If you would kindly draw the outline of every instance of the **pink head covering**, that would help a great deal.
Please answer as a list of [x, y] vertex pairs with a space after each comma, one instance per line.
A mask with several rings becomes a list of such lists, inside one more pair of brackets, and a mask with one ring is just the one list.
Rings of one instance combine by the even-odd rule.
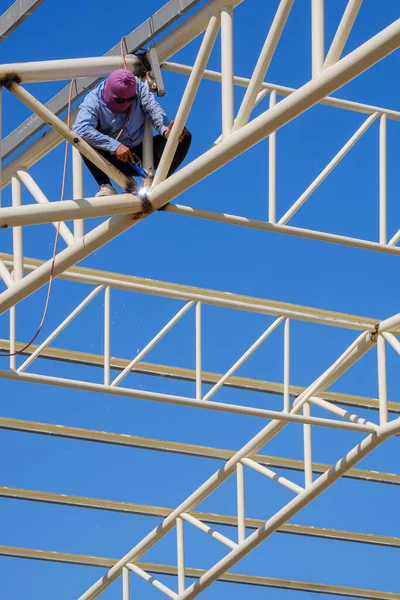
[[[126, 69], [118, 69], [110, 74], [104, 86], [104, 100], [108, 108], [116, 112], [125, 112], [131, 106], [133, 98], [136, 96], [136, 79], [132, 72]], [[120, 99], [127, 99], [127, 101], [121, 103], [116, 101]]]

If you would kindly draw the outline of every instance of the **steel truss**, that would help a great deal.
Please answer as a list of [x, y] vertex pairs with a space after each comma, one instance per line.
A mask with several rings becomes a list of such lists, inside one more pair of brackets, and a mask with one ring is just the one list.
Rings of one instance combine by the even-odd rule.
[[[11, 134], [5, 153], [8, 157], [47, 122], [52, 129], [5, 165], [1, 174], [1, 188], [12, 185], [12, 206], [0, 208], [0, 226], [13, 228], [13, 255], [0, 257], [0, 275], [6, 288], [0, 295], [0, 315], [10, 309], [10, 338], [0, 343], [13, 353], [22, 345], [16, 338], [16, 304], [47, 284], [52, 269], [56, 277], [93, 286], [88, 295], [40, 345], [30, 347], [20, 365], [11, 355], [9, 369], [0, 370], [0, 377], [154, 401], [265, 418], [270, 422], [237, 452], [200, 447], [184, 448], [171, 442], [147, 441], [111, 434], [8, 419], [0, 419], [0, 428], [151, 448], [155, 446], [164, 451], [224, 458], [226, 463], [174, 510], [57, 495], [50, 492], [0, 488], [0, 496], [159, 516], [164, 520], [119, 561], [14, 548], [0, 547], [0, 554], [108, 567], [108, 571], [79, 600], [95, 598], [121, 575], [124, 600], [129, 599], [129, 575], [132, 571], [172, 599], [191, 600], [217, 580], [372, 598], [395, 598], [395, 594], [231, 574], [226, 572], [276, 531], [398, 547], [398, 538], [287, 525], [287, 521], [343, 476], [399, 485], [400, 476], [386, 473], [371, 473], [354, 467], [388, 438], [400, 434], [400, 417], [389, 420], [390, 413], [399, 414], [399, 404], [388, 400], [386, 377], [386, 344], [400, 354], [400, 314], [381, 321], [295, 306], [77, 268], [75, 264], [161, 207], [169, 212], [395, 254], [399, 253], [400, 230], [389, 239], [387, 226], [386, 153], [387, 120], [399, 120], [400, 111], [329, 97], [332, 93], [396, 50], [400, 44], [400, 18], [343, 58], [342, 54], [362, 0], [349, 0], [331, 46], [325, 57], [323, 0], [312, 0], [312, 79], [296, 90], [264, 81], [294, 0], [281, 0], [250, 79], [233, 76], [233, 10], [242, 0], [212, 0], [154, 45], [153, 50], [164, 69], [189, 76], [172, 131], [151, 188], [141, 190], [71, 130], [59, 116], [65, 106], [65, 91], [45, 106], [20, 84], [82, 77], [75, 90], [75, 98], [123, 63], [113, 48], [106, 57], [0, 65], [0, 84], [37, 115], [26, 133]], [[290, 226], [289, 221], [374, 122], [379, 122], [379, 241], [363, 240]], [[367, 119], [285, 214], [277, 218], [276, 181], [276, 131], [318, 103], [366, 114]], [[268, 222], [171, 204], [172, 200], [268, 136], [269, 142]], [[184, 304], [133, 359], [113, 359], [110, 353], [110, 313], [112, 288], [178, 299]], [[202, 306], [206, 304], [267, 315], [275, 318], [224, 374], [202, 372]], [[290, 384], [290, 322], [303, 321], [356, 330], [357, 336], [332, 365], [303, 390]], [[179, 135], [186, 122], [203, 77], [221, 82], [222, 122], [214, 146], [166, 180]], [[104, 294], [104, 352], [102, 357], [48, 347], [57, 337], [98, 294]], [[30, 167], [65, 139], [73, 146], [73, 199], [52, 203], [29, 173]], [[195, 315], [196, 345], [195, 370], [142, 362], [147, 354], [189, 310]], [[289, 490], [295, 496], [265, 522], [248, 519], [245, 512], [244, 469], [252, 469]], [[283, 383], [243, 379], [234, 374], [274, 331], [280, 329], [284, 337]], [[327, 391], [333, 383], [376, 345], [379, 399], [359, 397]], [[365, 434], [363, 440], [331, 466], [312, 462], [312, 426], [340, 429]], [[60, 222], [60, 234], [67, 247], [56, 255], [55, 264], [24, 259], [22, 226]], [[193, 526], [229, 548], [226, 556], [206, 571], [186, 568], [184, 528]], [[103, 370], [103, 383], [27, 372], [37, 357], [100, 366]], [[160, 393], [119, 385], [132, 371], [194, 381], [193, 397]], [[289, 422], [303, 425], [303, 462], [258, 455], [258, 451], [283, 430]], [[116, 198], [84, 198], [81, 153], [104, 170], [126, 193]], [[282, 410], [223, 403], [213, 398], [221, 388], [230, 386], [282, 396]], [[237, 516], [213, 515], [193, 511], [234, 474], [237, 480]], [[161, 566], [138, 561], [173, 528], [176, 532], [177, 566]], [[193, 67], [174, 63], [168, 59], [204, 31], [204, 35]], [[168, 3], [157, 28], [146, 38], [150, 39], [197, 2]], [[221, 34], [221, 74], [206, 69], [219, 30]], [[304, 481], [301, 485], [274, 471], [272, 467], [303, 471]], [[343, 406], [377, 409], [376, 423], [347, 410]], [[177, 592], [154, 578], [149, 573], [173, 574], [177, 579]], [[144, 142], [144, 167], [151, 168], [151, 131], [148, 126]], [[211, 528], [209, 524], [228, 524], [237, 530], [236, 541]], [[112, 215], [109, 219], [85, 234], [83, 219]], [[235, 84], [247, 89], [236, 117], [233, 104]], [[269, 94], [269, 109], [250, 121], [253, 108]], [[37, 204], [22, 206], [22, 184], [28, 189]], [[137, 65], [137, 58], [127, 53], [126, 62], [133, 71]], [[325, 417], [312, 416], [311, 407], [325, 410]], [[74, 219], [73, 232], [63, 221]], [[213, 386], [204, 394], [205, 383]], [[197, 579], [187, 586], [186, 578]], [[255, 530], [248, 535], [246, 527]]]

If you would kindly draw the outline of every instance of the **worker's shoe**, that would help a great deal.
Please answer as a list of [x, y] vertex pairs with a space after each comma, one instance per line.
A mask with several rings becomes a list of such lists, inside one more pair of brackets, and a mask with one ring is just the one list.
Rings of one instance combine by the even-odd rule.
[[118, 193], [113, 186], [109, 183], [105, 184], [101, 184], [95, 196], [96, 197], [100, 197], [113, 195], [117, 195]]

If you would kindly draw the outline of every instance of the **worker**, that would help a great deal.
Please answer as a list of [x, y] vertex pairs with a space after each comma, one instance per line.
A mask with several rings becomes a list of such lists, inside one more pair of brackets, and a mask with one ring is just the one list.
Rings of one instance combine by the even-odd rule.
[[[87, 95], [80, 107], [73, 130], [110, 162], [128, 177], [138, 176], [134, 166], [135, 160], [133, 154], [142, 161], [142, 145], [145, 119], [149, 120], [158, 133], [153, 137], [154, 157], [154, 167], [157, 167], [174, 123], [169, 121], [165, 112], [145, 85], [128, 69], [118, 69], [110, 74], [108, 78]], [[110, 182], [109, 177], [83, 155], [84, 161], [99, 186], [96, 197], [118, 194]], [[168, 177], [176, 170], [187, 155], [191, 142], [191, 133], [185, 127], [179, 138], [179, 143], [169, 170]]]

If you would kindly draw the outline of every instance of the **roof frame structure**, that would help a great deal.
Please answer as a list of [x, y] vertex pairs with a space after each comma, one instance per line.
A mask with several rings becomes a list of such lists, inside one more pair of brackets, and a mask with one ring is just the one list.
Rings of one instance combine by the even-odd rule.
[[0, 17], [0, 42], [4, 41], [16, 28], [40, 6], [44, 0], [16, 0]]

